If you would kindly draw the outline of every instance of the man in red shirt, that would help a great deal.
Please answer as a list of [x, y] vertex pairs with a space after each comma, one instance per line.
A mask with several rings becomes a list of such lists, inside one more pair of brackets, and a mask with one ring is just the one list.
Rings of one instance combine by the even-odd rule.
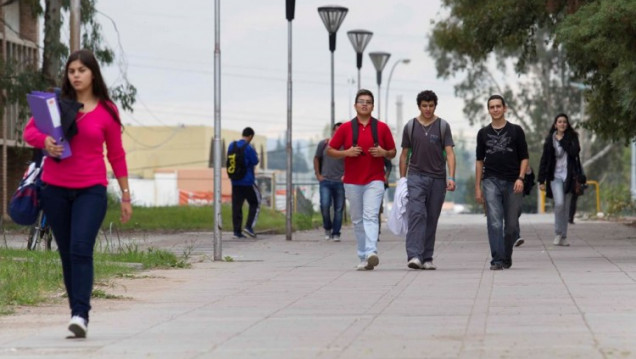
[[[384, 158], [393, 159], [396, 154], [395, 144], [389, 127], [371, 116], [374, 106], [374, 96], [369, 90], [361, 89], [356, 95], [354, 107], [357, 114], [356, 118], [341, 125], [330, 140], [327, 150], [329, 156], [337, 158], [344, 158], [345, 167], [343, 180], [346, 196], [350, 204], [350, 212], [357, 244], [357, 252], [360, 262], [357, 267], [358, 270], [371, 270], [380, 263], [377, 253], [377, 245], [379, 225], [378, 214], [384, 192]], [[353, 137], [353, 126], [357, 127], [358, 138], [355, 144]], [[377, 128], [377, 136], [373, 134], [373, 127]]]

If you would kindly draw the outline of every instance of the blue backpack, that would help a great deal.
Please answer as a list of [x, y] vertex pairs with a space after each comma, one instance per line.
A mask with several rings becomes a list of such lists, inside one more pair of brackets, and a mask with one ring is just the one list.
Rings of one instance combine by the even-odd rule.
[[38, 195], [40, 180], [41, 168], [39, 163], [31, 162], [24, 175], [16, 191], [11, 198], [9, 206], [9, 215], [14, 222], [20, 225], [31, 225], [36, 222], [40, 209], [40, 205]]

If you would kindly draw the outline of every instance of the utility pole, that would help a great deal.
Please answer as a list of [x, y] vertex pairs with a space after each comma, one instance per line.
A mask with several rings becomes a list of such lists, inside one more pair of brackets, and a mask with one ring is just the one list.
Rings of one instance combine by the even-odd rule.
[[80, 49], [80, 0], [71, 0], [70, 3], [70, 47], [71, 53]]
[[293, 201], [294, 195], [292, 182], [293, 168], [292, 128], [292, 23], [295, 13], [295, 0], [286, 0], [286, 18], [288, 22], [288, 69], [287, 92], [287, 122], [286, 145], [286, 218], [286, 240], [292, 240], [292, 223]]
[[222, 261], [222, 231], [221, 190], [221, 140], [221, 53], [220, 30], [220, 0], [215, 0], [214, 7], [214, 35], [215, 39], [214, 56], [214, 227], [213, 250], [213, 261]]

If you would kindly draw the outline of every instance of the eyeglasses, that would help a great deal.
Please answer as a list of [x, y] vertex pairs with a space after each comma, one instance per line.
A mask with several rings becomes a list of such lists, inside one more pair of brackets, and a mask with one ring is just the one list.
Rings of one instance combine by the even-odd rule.
[[373, 101], [371, 100], [362, 100], [360, 99], [356, 101], [357, 104], [366, 105], [364, 104], [369, 105], [373, 105]]

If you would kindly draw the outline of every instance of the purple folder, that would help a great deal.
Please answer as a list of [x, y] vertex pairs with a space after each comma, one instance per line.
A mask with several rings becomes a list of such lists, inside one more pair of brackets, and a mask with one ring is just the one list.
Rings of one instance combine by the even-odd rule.
[[61, 157], [63, 159], [71, 156], [71, 150], [70, 145], [64, 137], [59, 106], [57, 102], [55, 93], [34, 91], [30, 94], [27, 94], [27, 101], [31, 110], [36, 126], [40, 131], [49, 135], [54, 138], [58, 145], [62, 145], [64, 148]]

